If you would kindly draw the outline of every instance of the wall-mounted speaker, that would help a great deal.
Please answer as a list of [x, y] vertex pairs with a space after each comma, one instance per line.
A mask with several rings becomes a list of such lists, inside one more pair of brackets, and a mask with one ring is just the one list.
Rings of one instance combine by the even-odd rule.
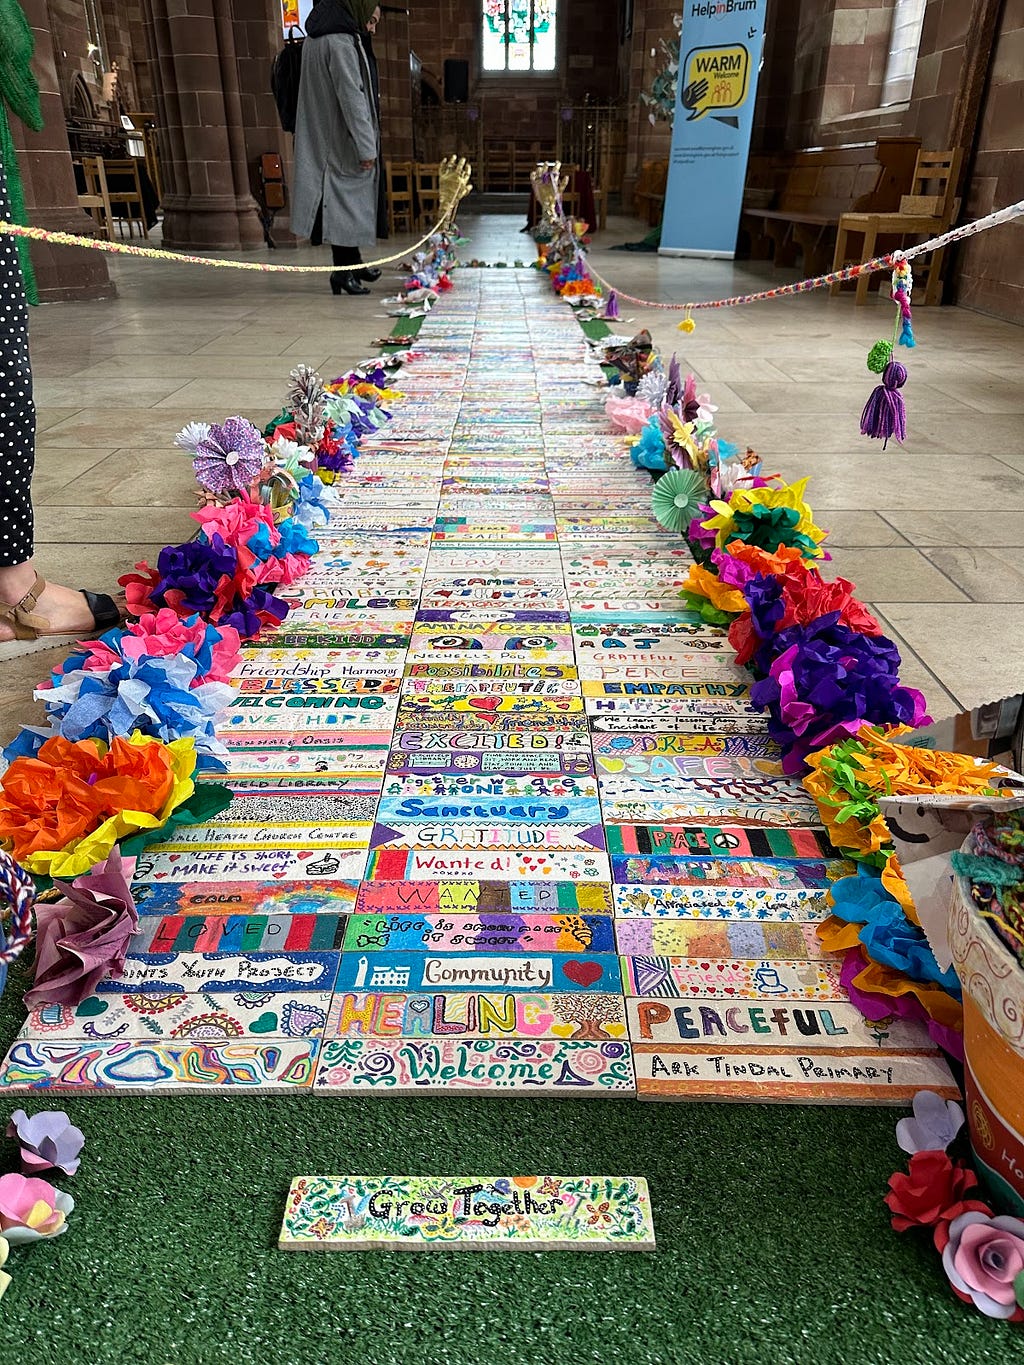
[[444, 64], [444, 97], [446, 103], [468, 103], [469, 89], [469, 64], [467, 60], [453, 59], [445, 59]]

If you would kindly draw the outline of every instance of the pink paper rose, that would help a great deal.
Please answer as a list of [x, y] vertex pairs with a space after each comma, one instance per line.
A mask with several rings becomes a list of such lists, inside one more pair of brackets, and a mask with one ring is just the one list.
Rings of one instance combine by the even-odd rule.
[[1024, 1221], [1010, 1216], [995, 1216], [970, 1210], [936, 1229], [935, 1242], [942, 1255], [943, 1266], [957, 1296], [972, 1303], [984, 1314], [993, 1318], [1022, 1320], [1024, 1313], [1016, 1299], [1014, 1281], [1024, 1270]]
[[66, 1219], [75, 1206], [73, 1198], [43, 1180], [12, 1173], [0, 1177], [0, 1232], [10, 1245], [18, 1245], [58, 1236], [66, 1229]]

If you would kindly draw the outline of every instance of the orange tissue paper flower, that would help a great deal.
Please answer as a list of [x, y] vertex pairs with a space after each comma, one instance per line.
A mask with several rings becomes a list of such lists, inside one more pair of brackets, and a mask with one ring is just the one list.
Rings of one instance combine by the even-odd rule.
[[73, 878], [105, 858], [120, 838], [142, 829], [155, 829], [165, 823], [172, 810], [193, 795], [196, 755], [192, 739], [180, 739], [167, 744], [136, 734], [126, 738], [114, 738], [108, 746], [97, 738], [72, 742], [58, 736], [48, 739], [33, 757], [17, 757], [0, 780], [0, 844], [32, 873]]

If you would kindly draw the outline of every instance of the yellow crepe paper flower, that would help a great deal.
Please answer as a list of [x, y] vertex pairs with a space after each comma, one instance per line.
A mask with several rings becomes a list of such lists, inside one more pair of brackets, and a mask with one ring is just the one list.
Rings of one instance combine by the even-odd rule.
[[808, 481], [806, 477], [791, 484], [775, 488], [736, 489], [728, 501], [714, 500], [709, 504], [717, 515], [702, 523], [705, 529], [717, 531], [716, 543], [719, 548], [724, 548], [734, 533], [734, 518], [736, 513], [749, 513], [756, 504], [770, 508], [788, 508], [798, 512], [800, 518], [794, 529], [819, 545], [828, 533], [814, 523], [812, 509], [804, 500], [804, 494]]
[[684, 590], [706, 598], [719, 610], [734, 614], [742, 613], [748, 607], [742, 592], [721, 582], [715, 573], [698, 564], [691, 564]]

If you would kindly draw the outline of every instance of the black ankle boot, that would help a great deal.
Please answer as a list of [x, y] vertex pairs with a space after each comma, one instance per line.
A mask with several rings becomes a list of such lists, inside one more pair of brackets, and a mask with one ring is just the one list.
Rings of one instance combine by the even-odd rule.
[[382, 272], [379, 268], [365, 268], [357, 272], [356, 278], [372, 283], [380, 279]]
[[348, 271], [344, 272], [338, 271], [329, 276], [332, 293], [337, 296], [344, 292], [351, 295], [368, 295], [370, 290], [361, 285], [356, 274]]

